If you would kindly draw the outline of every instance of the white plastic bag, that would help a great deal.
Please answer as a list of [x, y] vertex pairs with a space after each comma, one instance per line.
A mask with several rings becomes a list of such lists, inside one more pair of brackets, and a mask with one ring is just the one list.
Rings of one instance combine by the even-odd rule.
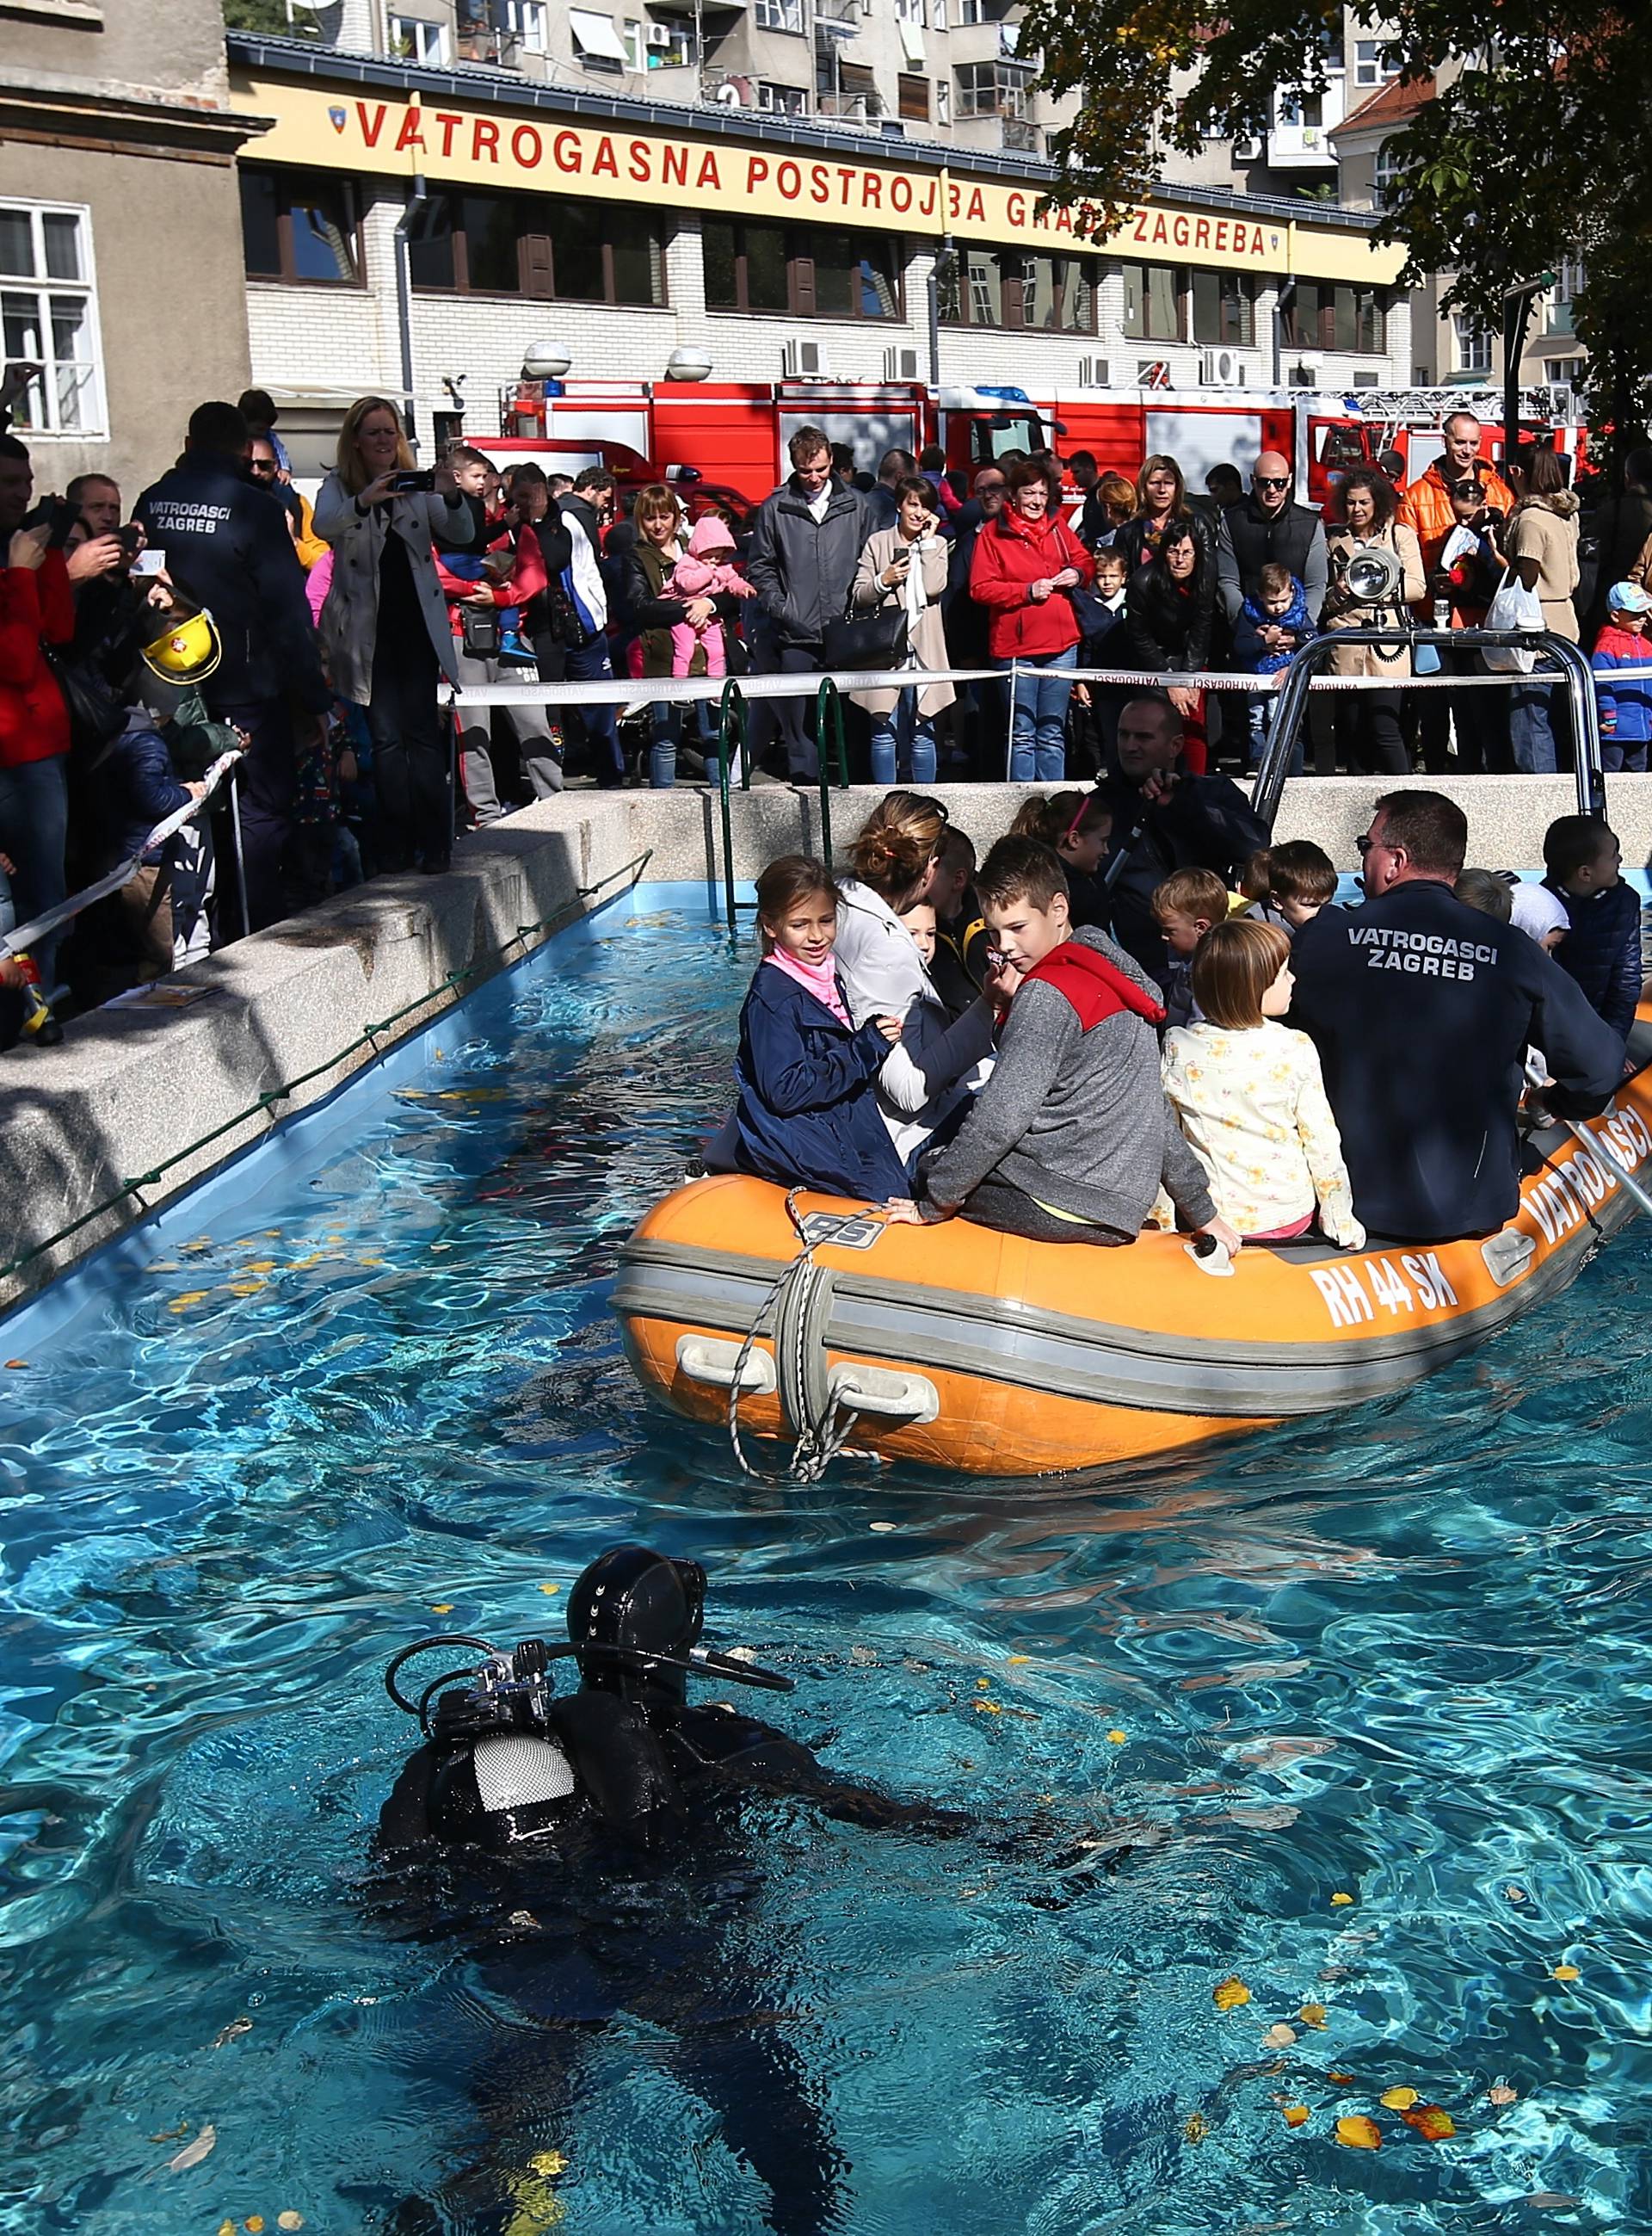
[[[1535, 589], [1528, 589], [1511, 576], [1496, 592], [1483, 625], [1488, 629], [1540, 630], [1544, 627], [1542, 603]], [[1514, 648], [1485, 648], [1481, 655], [1488, 670], [1503, 674], [1531, 674], [1537, 664], [1537, 653]]]

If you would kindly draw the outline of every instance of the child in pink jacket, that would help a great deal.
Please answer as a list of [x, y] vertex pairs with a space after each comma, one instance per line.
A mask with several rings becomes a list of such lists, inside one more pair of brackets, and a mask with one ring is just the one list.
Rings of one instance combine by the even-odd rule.
[[[726, 522], [709, 512], [693, 528], [685, 556], [679, 558], [663, 588], [663, 595], [685, 600], [729, 594], [744, 599], [756, 596], [755, 589], [731, 562], [736, 546]], [[706, 674], [721, 677], [727, 673], [725, 637], [722, 621], [715, 615], [698, 628], [685, 620], [672, 627], [672, 672], [674, 677], [688, 676], [696, 648], [705, 649]]]

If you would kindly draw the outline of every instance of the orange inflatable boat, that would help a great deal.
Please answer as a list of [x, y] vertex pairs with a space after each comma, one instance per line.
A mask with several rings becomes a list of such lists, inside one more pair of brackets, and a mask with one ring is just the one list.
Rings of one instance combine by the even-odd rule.
[[[1531, 1135], [1518, 1215], [1493, 1236], [1433, 1246], [1375, 1244], [1356, 1253], [1312, 1242], [1246, 1248], [1225, 1277], [1206, 1272], [1182, 1237], [1150, 1232], [1126, 1249], [1029, 1243], [955, 1220], [931, 1227], [887, 1227], [831, 1197], [797, 1197], [806, 1249], [780, 1187], [740, 1175], [688, 1183], [650, 1212], [624, 1248], [614, 1304], [639, 1378], [678, 1412], [704, 1421], [724, 1418], [738, 1368], [741, 1430], [818, 1449], [827, 1438], [901, 1459], [1001, 1477], [1090, 1469], [1182, 1450], [1206, 1440], [1400, 1391], [1569, 1286], [1598, 1243], [1638, 1209], [1629, 1180], [1652, 1187], [1652, 1069], [1644, 1061], [1607, 1111], [1576, 1134], [1561, 1126]], [[1643, 1010], [1635, 1053], [1652, 1056], [1652, 1021]]]

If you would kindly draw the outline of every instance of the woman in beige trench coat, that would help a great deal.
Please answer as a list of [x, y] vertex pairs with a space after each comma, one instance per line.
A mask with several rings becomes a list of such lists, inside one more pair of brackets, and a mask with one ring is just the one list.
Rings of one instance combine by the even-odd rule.
[[[1340, 647], [1332, 654], [1327, 672], [1335, 676], [1382, 678], [1398, 682], [1413, 674], [1406, 609], [1424, 599], [1426, 582], [1420, 545], [1414, 530], [1395, 520], [1396, 494], [1385, 475], [1359, 467], [1349, 472], [1341, 485], [1344, 522], [1328, 529], [1330, 584], [1322, 615], [1327, 631], [1395, 622], [1395, 637], [1380, 643]], [[1396, 690], [1348, 693], [1334, 710], [1339, 759], [1353, 773], [1409, 774], [1411, 764], [1400, 722], [1400, 693]], [[1360, 545], [1380, 545], [1394, 553], [1402, 571], [1395, 602], [1380, 608], [1355, 603], [1347, 597], [1344, 578], [1348, 561]]]
[[914, 475], [896, 483], [897, 525], [875, 532], [863, 546], [850, 598], [855, 611], [865, 613], [886, 607], [904, 608], [908, 620], [908, 657], [899, 683], [850, 694], [872, 717], [870, 744], [872, 782], [888, 787], [899, 782], [923, 787], [934, 783], [936, 770], [934, 716], [956, 697], [950, 681], [906, 681], [923, 670], [943, 670], [949, 665], [940, 600], [947, 581], [948, 546], [938, 533], [934, 491], [927, 481]]

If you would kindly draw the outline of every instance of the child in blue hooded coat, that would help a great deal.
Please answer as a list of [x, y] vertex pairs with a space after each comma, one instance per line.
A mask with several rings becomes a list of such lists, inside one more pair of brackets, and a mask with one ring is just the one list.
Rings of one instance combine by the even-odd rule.
[[757, 883], [757, 916], [765, 951], [743, 1008], [736, 1075], [738, 1088], [733, 1158], [737, 1168], [791, 1187], [800, 1186], [877, 1203], [910, 1195], [910, 1186], [879, 1110], [874, 1083], [890, 1048], [900, 1038], [902, 1019], [877, 1016], [854, 1028], [833, 958], [837, 910], [837, 891], [822, 863], [790, 855], [770, 864]]

